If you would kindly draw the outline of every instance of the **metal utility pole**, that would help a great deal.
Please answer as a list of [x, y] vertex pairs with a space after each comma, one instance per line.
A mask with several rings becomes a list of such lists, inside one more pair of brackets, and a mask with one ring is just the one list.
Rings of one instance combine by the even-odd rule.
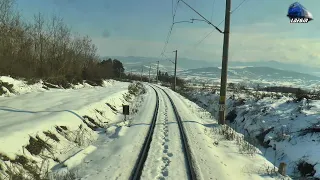
[[226, 0], [225, 22], [223, 49], [222, 63], [221, 76], [220, 94], [219, 107], [219, 124], [225, 124], [225, 118], [226, 104], [226, 100], [227, 80], [227, 76], [228, 60], [229, 40], [230, 24], [231, 4], [231, 0]]
[[142, 80], [143, 71], [143, 67], [142, 65], [141, 76], [141, 82]]
[[174, 85], [173, 89], [175, 92], [176, 88], [176, 78], [177, 64], [177, 50], [176, 50], [172, 52], [175, 52], [175, 62], [174, 75]]
[[150, 82], [150, 77], [151, 65], [149, 65], [149, 84]]
[[158, 82], [159, 76], [158, 78], [159, 74], [159, 61], [157, 61], [157, 73], [156, 80], [158, 84]]

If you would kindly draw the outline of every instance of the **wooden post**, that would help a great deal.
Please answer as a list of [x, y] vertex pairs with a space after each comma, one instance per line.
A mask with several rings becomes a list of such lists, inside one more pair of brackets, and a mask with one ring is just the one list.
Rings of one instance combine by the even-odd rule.
[[176, 91], [176, 78], [177, 64], [177, 50], [173, 51], [175, 52], [175, 61], [174, 74], [174, 85], [173, 90]]
[[281, 162], [279, 166], [278, 171], [281, 175], [286, 176], [286, 165], [287, 167], [286, 163], [282, 162]]
[[159, 74], [159, 61], [157, 61], [157, 73], [156, 78], [157, 76], [156, 81], [156, 83], [158, 83], [159, 77], [158, 78]]
[[221, 74], [220, 91], [219, 110], [219, 124], [225, 124], [226, 101], [227, 82], [227, 78], [228, 60], [229, 44], [229, 40], [230, 22], [231, 0], [226, 0], [225, 22], [224, 33], [223, 50], [222, 63]]

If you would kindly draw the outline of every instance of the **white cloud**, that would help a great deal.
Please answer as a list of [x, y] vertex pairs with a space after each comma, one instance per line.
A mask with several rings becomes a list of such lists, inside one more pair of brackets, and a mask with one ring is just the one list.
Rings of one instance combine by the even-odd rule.
[[[290, 62], [313, 65], [320, 65], [320, 39], [303, 38], [295, 37], [293, 33], [288, 29], [278, 27], [276, 24], [268, 23], [259, 23], [243, 26], [237, 26], [233, 27], [230, 36], [230, 44], [229, 59], [239, 61], [275, 60], [285, 62]], [[222, 54], [223, 33], [214, 32], [197, 47], [194, 46], [213, 28], [176, 28], [173, 34], [167, 49], [169, 51], [178, 49], [179, 53], [179, 57], [185, 57], [194, 59], [217, 60], [221, 60]], [[123, 39], [115, 37], [106, 39], [104, 38], [97, 38], [93, 39], [99, 48], [99, 53], [102, 55], [113, 55], [158, 57], [160, 54], [164, 45], [164, 42], [134, 40], [132, 39]]]

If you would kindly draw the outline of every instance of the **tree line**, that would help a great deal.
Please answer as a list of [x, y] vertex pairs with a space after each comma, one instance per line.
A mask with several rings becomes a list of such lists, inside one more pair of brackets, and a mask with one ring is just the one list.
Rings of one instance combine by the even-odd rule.
[[[40, 13], [34, 15], [32, 20], [29, 22], [23, 20], [20, 14], [16, 9], [14, 0], [0, 0], [0, 76], [10, 76], [16, 78], [22, 78], [31, 83], [33, 83], [41, 79], [45, 82], [61, 86], [67, 88], [72, 84], [81, 83], [85, 80], [92, 85], [102, 85], [102, 79], [108, 79], [110, 78], [124, 80], [135, 80], [148, 82], [152, 81], [148, 76], [144, 76], [126, 73], [122, 63], [118, 60], [109, 58], [101, 61], [97, 53], [97, 48], [92, 41], [89, 36], [82, 36], [76, 33], [72, 33], [71, 28], [64, 22], [63, 18], [53, 15], [49, 18]], [[170, 76], [168, 73], [159, 71], [158, 73], [159, 81], [171, 85], [174, 83], [174, 76]], [[177, 85], [180, 86], [186, 83], [181, 79], [177, 77]]]
[[[159, 71], [158, 74], [158, 80], [164, 83], [172, 86], [174, 83], [174, 77], [173, 75], [169, 75], [167, 72], [163, 72]], [[186, 82], [181, 78], [177, 77], [176, 80], [176, 85], [181, 87], [185, 86]]]
[[36, 14], [31, 22], [23, 21], [21, 16], [15, 7], [14, 0], [0, 0], [0, 75], [8, 75], [19, 78], [24, 78], [29, 80], [34, 79], [42, 79], [47, 82], [54, 83], [60, 85], [66, 86], [70, 83], [77, 83], [86, 80], [100, 84], [102, 79], [118, 77], [124, 70], [122, 63], [118, 60], [109, 60], [100, 61], [97, 52], [97, 48], [93, 43], [89, 36], [81, 36], [76, 33], [72, 33], [70, 28], [65, 24], [63, 19], [54, 15], [50, 18], [46, 18], [40, 13]]

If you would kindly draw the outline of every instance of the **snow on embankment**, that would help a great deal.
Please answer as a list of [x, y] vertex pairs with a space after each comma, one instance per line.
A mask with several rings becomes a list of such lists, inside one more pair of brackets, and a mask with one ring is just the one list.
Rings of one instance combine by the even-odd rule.
[[246, 180], [250, 179], [253, 180], [280, 179], [287, 180], [292, 178], [287, 176], [283, 176], [277, 173], [277, 168], [272, 165], [272, 163], [265, 158], [260, 150], [248, 143], [246, 139], [241, 134], [236, 132], [227, 126], [223, 126], [219, 125], [209, 112], [183, 97], [172, 91], [170, 93], [182, 119], [183, 124], [193, 156], [199, 179], [208, 179], [231, 180], [235, 179], [240, 180]]
[[[44, 82], [41, 80], [37, 82], [30, 82], [22, 80], [18, 80], [11, 77], [5, 76], [0, 76], [0, 97], [3, 96], [12, 96], [24, 94], [32, 92], [56, 91], [60, 91], [64, 88], [48, 83]], [[74, 89], [88, 88], [92, 88], [95, 87], [85, 82], [83, 84], [79, 84], [71, 85], [71, 88]], [[112, 80], [104, 80], [102, 86], [105, 87], [114, 85], [116, 81]], [[52, 89], [48, 88], [51, 86], [52, 87], [57, 87], [57, 89]]]
[[[320, 167], [318, 163], [320, 163], [320, 114], [320, 101], [316, 100], [308, 101], [305, 99], [296, 102], [295, 97], [281, 94], [262, 92], [257, 92], [235, 93], [234, 99], [230, 97], [227, 101], [228, 107], [228, 113], [227, 118], [228, 122], [232, 128], [248, 137], [255, 138], [251, 142], [262, 150], [264, 156], [277, 166], [284, 161], [287, 165], [287, 173], [293, 177], [300, 176], [309, 176], [320, 177]], [[218, 104], [219, 96], [210, 92], [190, 92], [187, 96], [199, 105], [207, 110], [217, 117], [218, 113]]]
[[21, 178], [34, 179], [40, 178], [45, 173], [46, 169], [50, 168], [62, 162], [88, 146], [96, 139], [98, 135], [95, 131], [107, 127], [109, 123], [118, 122], [124, 120], [121, 112], [122, 104], [131, 102], [133, 97], [128, 92], [128, 83], [109, 81], [104, 83], [103, 87], [86, 87], [86, 85], [72, 89], [56, 89], [42, 90], [41, 84], [29, 85], [24, 82], [7, 77], [1, 77], [1, 81], [12, 84], [16, 94], [21, 95], [6, 94], [12, 97], [0, 97], [0, 179], [6, 177], [15, 175]]

